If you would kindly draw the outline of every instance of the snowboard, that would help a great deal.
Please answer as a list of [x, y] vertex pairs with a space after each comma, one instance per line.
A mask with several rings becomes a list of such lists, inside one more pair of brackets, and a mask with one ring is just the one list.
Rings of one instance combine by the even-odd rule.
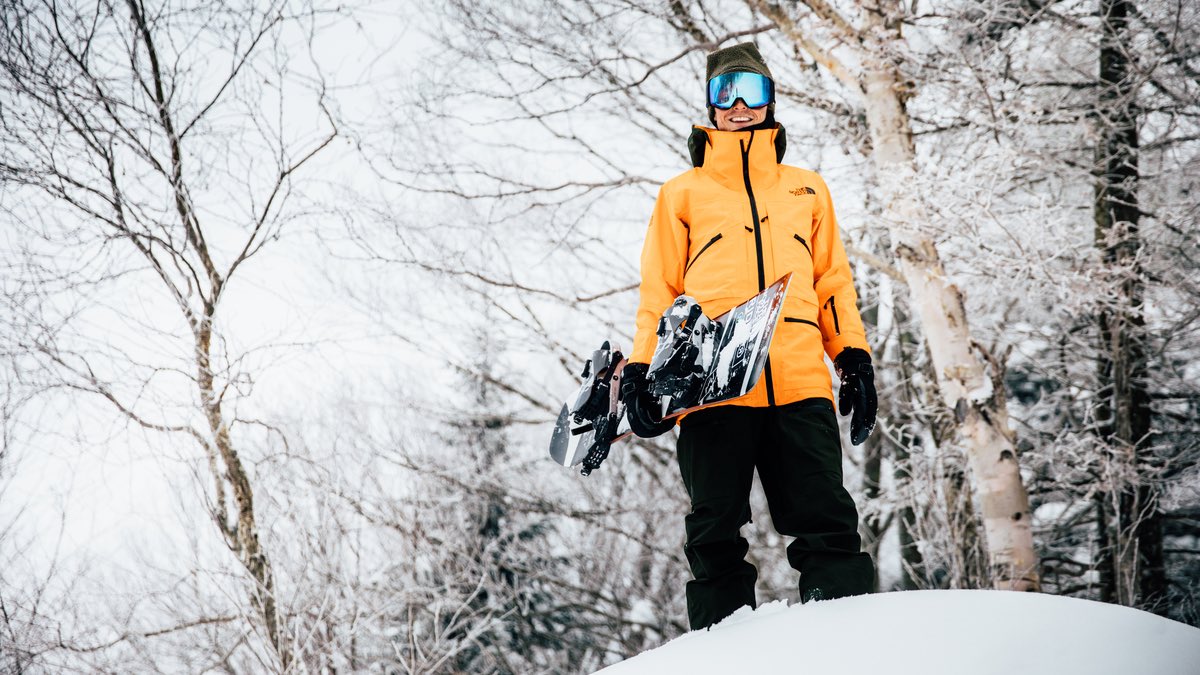
[[[649, 391], [659, 399], [664, 420], [744, 396], [756, 385], [766, 365], [769, 349], [791, 278], [790, 272], [757, 294], [713, 320], [705, 316], [700, 305], [691, 296], [681, 295], [664, 312], [657, 329], [657, 342], [647, 375]], [[606, 459], [612, 443], [632, 434], [620, 396], [621, 373], [627, 361], [616, 342], [607, 340], [585, 360], [579, 389], [562, 404], [550, 441], [549, 454], [556, 462], [568, 467], [582, 464], [581, 474], [587, 476]]]

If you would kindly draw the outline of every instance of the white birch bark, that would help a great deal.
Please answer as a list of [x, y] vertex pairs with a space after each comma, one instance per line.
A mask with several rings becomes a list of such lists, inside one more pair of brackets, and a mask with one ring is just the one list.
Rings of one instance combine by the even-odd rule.
[[935, 244], [919, 227], [928, 220], [922, 205], [912, 192], [915, 156], [906, 112], [900, 98], [900, 82], [890, 67], [884, 65], [864, 74], [864, 95], [875, 163], [883, 190], [884, 214], [893, 234], [897, 256], [927, 341], [943, 402], [955, 412], [957, 438], [967, 452], [973, 489], [979, 503], [992, 579], [996, 589], [1034, 590], [1038, 587], [1037, 556], [1033, 546], [1028, 496], [1021, 479], [1013, 439], [1008, 429], [1004, 392], [992, 392], [981, 357], [974, 351], [962, 293], [945, 275]]

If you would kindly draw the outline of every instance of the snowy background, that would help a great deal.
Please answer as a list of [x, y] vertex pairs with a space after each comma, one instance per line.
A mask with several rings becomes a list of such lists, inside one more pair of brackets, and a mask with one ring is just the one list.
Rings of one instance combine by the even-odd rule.
[[[897, 258], [914, 239], [930, 244], [963, 301], [970, 339], [1027, 494], [1042, 595], [1001, 600], [1002, 628], [960, 621], [965, 595], [906, 593], [796, 607], [796, 580], [756, 488], [749, 538], [762, 610], [730, 630], [811, 630], [818, 615], [877, 628], [853, 634], [855, 651], [963, 662], [962, 672], [998, 672], [1017, 651], [1049, 673], [1071, 669], [1056, 657], [1078, 646], [1074, 633], [1143, 629], [1193, 652], [1200, 618], [1200, 140], [1200, 17], [1195, 2], [953, 0], [949, 2], [696, 0], [402, 2], [17, 0], [0, 4], [0, 672], [214, 672], [591, 673], [686, 634], [682, 517], [688, 508], [670, 437], [625, 443], [588, 479], [546, 458], [552, 421], [587, 356], [604, 338], [631, 343], [641, 240], [659, 184], [687, 168], [686, 133], [704, 120], [702, 74], [707, 50], [754, 39], [778, 81], [777, 119], [788, 129], [787, 162], [822, 172], [836, 203], [877, 368], [881, 423], [865, 446], [846, 446], [845, 472], [884, 591], [991, 589], [998, 577], [981, 514], [981, 487], [935, 360], [944, 353]], [[908, 151], [880, 135], [889, 109], [912, 130]], [[701, 652], [701, 638], [687, 636], [660, 653]], [[863, 85], [880, 72], [893, 79], [883, 91]], [[952, 640], [970, 625], [988, 634]], [[911, 633], [942, 624], [946, 635]]]

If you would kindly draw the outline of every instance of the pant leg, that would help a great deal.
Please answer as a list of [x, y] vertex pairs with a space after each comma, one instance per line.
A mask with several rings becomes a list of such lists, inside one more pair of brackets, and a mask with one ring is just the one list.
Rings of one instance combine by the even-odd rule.
[[787, 548], [789, 564], [800, 573], [800, 592], [803, 599], [818, 588], [824, 598], [833, 598], [872, 592], [874, 584], [874, 567], [869, 555], [862, 552], [856, 507], [843, 482], [840, 436], [831, 402], [818, 397], [773, 409], [758, 460], [758, 469], [775, 527], [782, 534], [796, 538]]
[[723, 406], [689, 414], [682, 422], [677, 448], [680, 471], [691, 500], [691, 511], [685, 518], [686, 541], [684, 549], [693, 577], [686, 587], [689, 621], [692, 629], [705, 628], [719, 621], [743, 606], [756, 606], [754, 588], [757, 577], [757, 569], [745, 559], [749, 544], [740, 534], [740, 528], [750, 520], [749, 499], [754, 467], [754, 451], [761, 434], [763, 410], [744, 407]]

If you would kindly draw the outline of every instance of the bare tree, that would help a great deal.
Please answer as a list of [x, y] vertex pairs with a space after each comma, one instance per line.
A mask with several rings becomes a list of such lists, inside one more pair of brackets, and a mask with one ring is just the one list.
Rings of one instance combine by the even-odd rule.
[[[1, 170], [9, 227], [19, 227], [33, 253], [55, 261], [50, 283], [37, 289], [38, 301], [27, 303], [19, 346], [27, 359], [41, 367], [52, 390], [101, 398], [124, 419], [149, 433], [187, 437], [207, 460], [209, 487], [204, 499], [217, 533], [243, 567], [250, 605], [275, 669], [288, 670], [293, 658], [291, 639], [279, 601], [274, 560], [263, 543], [245, 430], [255, 423], [236, 411], [254, 376], [225, 340], [221, 309], [244, 270], [295, 218], [293, 186], [300, 173], [338, 134], [319, 78], [288, 61], [305, 55], [305, 40], [320, 12], [302, 2], [153, 4], [139, 0], [86, 3], [32, 0], [4, 4], [0, 53], [0, 89], [5, 96], [0, 123]], [[140, 337], [151, 351], [133, 351]], [[169, 306], [175, 316], [154, 313]]]

